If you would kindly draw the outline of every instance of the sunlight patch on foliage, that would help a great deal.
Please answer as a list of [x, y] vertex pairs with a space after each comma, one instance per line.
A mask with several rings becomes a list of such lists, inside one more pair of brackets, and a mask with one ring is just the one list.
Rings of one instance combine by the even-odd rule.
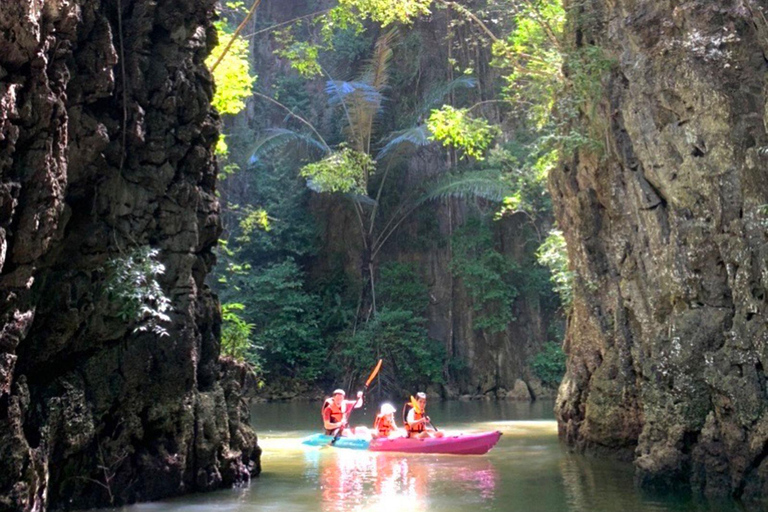
[[230, 357], [242, 362], [248, 361], [260, 372], [260, 365], [257, 364], [257, 350], [261, 348], [252, 343], [251, 336], [252, 332], [255, 326], [243, 319], [241, 315], [245, 308], [244, 304], [238, 303], [227, 303], [222, 305], [222, 322], [221, 351], [222, 355]]
[[490, 124], [484, 119], [474, 118], [469, 115], [468, 109], [457, 109], [449, 105], [445, 105], [440, 109], [433, 109], [427, 123], [428, 128], [432, 135], [430, 139], [439, 141], [445, 146], [452, 147], [463, 150], [469, 156], [481, 160], [485, 151], [499, 131], [497, 127]]
[[250, 236], [254, 231], [259, 230], [270, 231], [271, 228], [268, 216], [266, 210], [259, 208], [259, 209], [248, 211], [245, 217], [239, 221], [239, 226], [242, 231], [242, 235], [238, 237], [238, 241], [243, 242], [250, 242]]
[[407, 24], [412, 22], [416, 17], [429, 14], [429, 7], [433, 0], [339, 0], [339, 4], [334, 10], [335, 20], [352, 24], [355, 16], [365, 19], [370, 19], [384, 27], [397, 22]]
[[[292, 30], [293, 26], [282, 31], [275, 31], [274, 35], [279, 48], [274, 51], [276, 55], [288, 61], [292, 68], [296, 70], [301, 77], [310, 78], [322, 74], [322, 69], [318, 61], [318, 58], [321, 47], [308, 41], [297, 41], [294, 36]], [[294, 26], [300, 27], [301, 23], [297, 22]]]
[[151, 332], [161, 337], [170, 335], [162, 324], [170, 322], [169, 312], [173, 309], [170, 301], [156, 279], [165, 272], [165, 266], [158, 261], [159, 250], [144, 246], [136, 249], [109, 262], [107, 266], [108, 275], [106, 284], [107, 299], [118, 308], [118, 315], [121, 320], [139, 324], [133, 332]]
[[[248, 41], [238, 36], [213, 73], [216, 90], [212, 102], [213, 106], [222, 114], [238, 114], [245, 106], [245, 99], [251, 96], [256, 76], [251, 74], [249, 62], [249, 54]], [[210, 67], [217, 61], [227, 43], [231, 38], [233, 33], [222, 20], [215, 23], [217, 31], [219, 43], [205, 62]]]
[[559, 294], [563, 305], [568, 309], [572, 302], [573, 274], [569, 269], [566, 242], [561, 230], [552, 230], [539, 249], [537, 253], [537, 259], [540, 264], [549, 268], [551, 272], [551, 280], [554, 284], [554, 291]]
[[350, 192], [365, 194], [366, 190], [367, 179], [375, 168], [375, 162], [368, 154], [357, 151], [342, 145], [339, 149], [320, 161], [308, 164], [301, 169], [300, 174], [310, 181], [310, 187], [319, 191], [332, 193], [337, 192], [345, 193]]

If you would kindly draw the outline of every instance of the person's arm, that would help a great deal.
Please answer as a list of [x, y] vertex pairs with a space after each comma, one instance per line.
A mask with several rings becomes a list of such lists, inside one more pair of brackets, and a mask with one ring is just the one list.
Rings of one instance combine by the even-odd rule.
[[358, 396], [357, 400], [344, 400], [344, 406], [345, 416], [349, 414], [352, 409], [356, 409], [362, 407], [363, 403], [362, 392], [358, 392]]
[[327, 430], [334, 430], [342, 426], [342, 422], [336, 423], [330, 421], [330, 409], [326, 408], [323, 412], [323, 416], [324, 428]]

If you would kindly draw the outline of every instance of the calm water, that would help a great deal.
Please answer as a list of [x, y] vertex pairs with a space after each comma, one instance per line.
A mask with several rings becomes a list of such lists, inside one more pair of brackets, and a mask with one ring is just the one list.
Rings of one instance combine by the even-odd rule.
[[[229, 490], [125, 508], [129, 512], [169, 511], [190, 512], [228, 512], [251, 511], [299, 512], [310, 511], [334, 512], [405, 511], [434, 512], [514, 511], [525, 512], [657, 512], [724, 511], [724, 506], [696, 504], [683, 497], [649, 496], [634, 489], [632, 465], [591, 459], [570, 454], [558, 442], [551, 402], [528, 404], [501, 402], [438, 402], [429, 404], [430, 414], [438, 428], [450, 431], [478, 431], [495, 429], [504, 432], [500, 442], [489, 454], [482, 456], [417, 455], [377, 454], [363, 451], [328, 448], [304, 448], [298, 440], [320, 430], [319, 404], [293, 403], [255, 405], [253, 416], [263, 450], [263, 474], [246, 489]], [[373, 407], [356, 412], [352, 424], [373, 424]]]

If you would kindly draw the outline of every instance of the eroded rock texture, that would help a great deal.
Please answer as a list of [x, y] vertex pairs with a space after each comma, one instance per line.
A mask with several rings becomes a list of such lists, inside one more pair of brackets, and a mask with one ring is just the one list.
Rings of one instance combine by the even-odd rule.
[[[213, 43], [212, 0], [4, 0], [0, 6], [0, 282], [2, 329], [0, 333], [0, 511], [78, 508], [156, 498], [196, 490], [206, 490], [241, 481], [258, 469], [258, 448], [237, 394], [246, 375], [244, 369], [218, 360], [219, 303], [202, 282], [214, 261], [211, 250], [220, 230], [214, 189], [216, 169], [210, 149], [218, 134], [218, 121], [208, 106], [213, 86], [203, 61]], [[161, 285], [174, 304], [166, 338], [139, 332], [125, 322], [105, 292], [105, 264], [136, 247], [148, 245], [158, 249], [166, 269]]]
[[766, 109], [768, 30], [765, 1], [737, 0], [709, 1], [593, 0], [583, 3], [569, 2], [572, 40], [577, 46], [598, 45], [617, 60], [606, 89], [602, 117], [610, 123], [603, 160], [580, 151], [551, 176], [551, 191], [558, 206], [557, 217], [567, 236], [570, 259], [578, 275], [574, 308], [565, 339], [570, 363], [556, 406], [562, 435], [568, 442], [585, 450], [620, 453], [633, 459], [642, 483], [685, 483], [708, 495], [727, 495], [749, 499], [768, 497], [768, 406], [765, 369], [767, 365], [768, 217], [762, 207], [768, 203]]

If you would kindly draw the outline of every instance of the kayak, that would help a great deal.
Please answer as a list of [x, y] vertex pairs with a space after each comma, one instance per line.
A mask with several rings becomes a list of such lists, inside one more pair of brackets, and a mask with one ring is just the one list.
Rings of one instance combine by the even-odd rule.
[[487, 453], [500, 439], [501, 431], [452, 435], [445, 436], [441, 438], [426, 438], [422, 439], [399, 437], [401, 438], [380, 438], [372, 440], [367, 448], [371, 451], [381, 452], [422, 453], [437, 454], [478, 455]]
[[364, 438], [347, 437], [343, 436], [339, 437], [335, 443], [330, 444], [334, 437], [329, 435], [319, 434], [314, 434], [303, 439], [302, 444], [309, 446], [325, 446], [327, 445], [339, 448], [343, 448], [365, 450], [369, 448], [369, 440]]
[[[332, 446], [339, 448], [343, 448], [384, 452], [472, 455], [486, 454], [500, 439], [501, 431], [488, 432], [450, 435], [439, 438], [429, 438], [421, 439], [400, 437], [392, 438], [378, 438], [370, 441], [364, 438], [346, 437], [340, 437]], [[321, 434], [315, 434], [302, 440], [302, 444], [310, 446], [324, 446], [331, 445], [332, 436]]]

